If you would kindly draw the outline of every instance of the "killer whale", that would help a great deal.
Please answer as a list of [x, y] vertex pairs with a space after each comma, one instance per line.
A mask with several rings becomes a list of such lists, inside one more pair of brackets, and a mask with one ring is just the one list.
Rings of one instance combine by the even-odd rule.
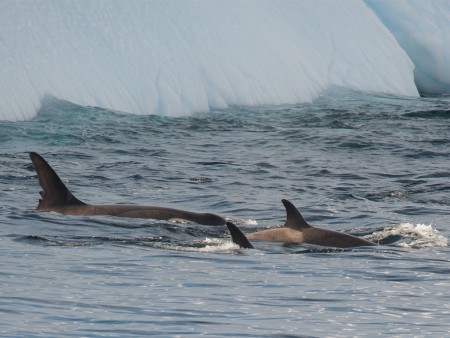
[[182, 210], [164, 207], [120, 204], [118, 205], [95, 205], [87, 204], [78, 199], [72, 194], [52, 168], [43, 157], [34, 152], [30, 152], [29, 155], [37, 174], [42, 191], [40, 191], [41, 198], [36, 209], [38, 211], [52, 211], [68, 215], [108, 215], [120, 217], [141, 218], [163, 220], [182, 220], [204, 225], [223, 225], [227, 222], [223, 218], [217, 215], [209, 213], [198, 213]]
[[231, 222], [226, 222], [226, 225], [229, 231], [232, 238], [233, 243], [234, 243], [238, 245], [242, 248], [247, 248], [251, 249], [255, 248], [253, 246], [248, 239], [236, 225]]
[[286, 209], [287, 216], [284, 226], [261, 231], [245, 235], [231, 222], [226, 223], [232, 237], [233, 242], [244, 248], [254, 248], [249, 240], [255, 239], [257, 240], [274, 241], [293, 244], [305, 243], [329, 247], [342, 248], [346, 248], [364, 246], [373, 246], [377, 244], [364, 239], [340, 232], [314, 227], [308, 224], [304, 219], [298, 210], [290, 201], [283, 199], [282, 202]]

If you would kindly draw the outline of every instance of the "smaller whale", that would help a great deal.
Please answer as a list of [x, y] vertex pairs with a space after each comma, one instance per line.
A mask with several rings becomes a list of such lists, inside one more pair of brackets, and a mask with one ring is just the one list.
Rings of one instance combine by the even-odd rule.
[[231, 222], [226, 222], [226, 225], [229, 231], [232, 238], [233, 243], [237, 244], [238, 245], [242, 248], [247, 248], [252, 249], [254, 248], [247, 238], [236, 225]]
[[283, 199], [282, 202], [286, 208], [287, 216], [284, 226], [261, 231], [245, 235], [231, 222], [227, 222], [227, 226], [234, 242], [243, 248], [251, 248], [253, 247], [249, 240], [255, 239], [259, 240], [283, 242], [289, 244], [295, 244], [304, 243], [337, 248], [346, 248], [364, 246], [374, 246], [376, 244], [361, 238], [340, 232], [314, 227], [308, 224], [294, 205], [287, 200]]
[[176, 209], [163, 207], [119, 204], [120, 205], [93, 205], [87, 204], [79, 200], [71, 193], [48, 163], [37, 153], [31, 152], [29, 155], [38, 175], [39, 182], [43, 190], [40, 192], [41, 198], [36, 209], [38, 211], [54, 211], [62, 214], [71, 215], [108, 215], [120, 217], [141, 218], [163, 220], [182, 220], [204, 225], [223, 225], [226, 223], [225, 219], [217, 215], [209, 213], [198, 213]]

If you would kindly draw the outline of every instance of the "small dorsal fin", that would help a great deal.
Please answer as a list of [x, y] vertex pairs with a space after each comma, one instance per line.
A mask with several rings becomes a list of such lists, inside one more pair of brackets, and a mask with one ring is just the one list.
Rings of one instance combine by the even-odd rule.
[[84, 203], [74, 197], [64, 184], [56, 173], [44, 159], [38, 154], [30, 151], [30, 158], [34, 165], [39, 179], [39, 182], [43, 190], [41, 193], [41, 198], [38, 205], [37, 210], [47, 211], [51, 211], [64, 206], [73, 205], [82, 205]]
[[241, 231], [237, 226], [230, 222], [226, 222], [226, 224], [228, 228], [232, 238], [233, 242], [238, 245], [242, 248], [247, 248], [251, 249], [254, 248], [247, 238]]
[[285, 225], [283, 226], [293, 229], [300, 229], [307, 228], [311, 227], [304, 219], [300, 213], [294, 205], [289, 201], [285, 199], [282, 199], [282, 203], [285, 205], [287, 215]]

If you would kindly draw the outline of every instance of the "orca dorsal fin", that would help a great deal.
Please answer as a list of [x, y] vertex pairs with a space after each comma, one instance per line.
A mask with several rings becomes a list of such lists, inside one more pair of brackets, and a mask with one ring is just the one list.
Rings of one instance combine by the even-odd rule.
[[283, 226], [293, 229], [302, 229], [311, 227], [304, 219], [296, 207], [289, 201], [285, 199], [282, 199], [282, 202], [285, 207], [287, 215], [285, 225]]
[[228, 228], [232, 238], [232, 241], [236, 244], [243, 248], [253, 249], [254, 248], [247, 238], [241, 231], [237, 226], [230, 222], [226, 222], [226, 224]]
[[51, 167], [39, 154], [30, 151], [29, 155], [38, 175], [39, 182], [43, 190], [40, 192], [41, 196], [37, 209], [43, 211], [54, 211], [54, 210], [65, 206], [74, 205], [83, 205], [84, 203], [77, 199], [67, 188], [56, 173]]

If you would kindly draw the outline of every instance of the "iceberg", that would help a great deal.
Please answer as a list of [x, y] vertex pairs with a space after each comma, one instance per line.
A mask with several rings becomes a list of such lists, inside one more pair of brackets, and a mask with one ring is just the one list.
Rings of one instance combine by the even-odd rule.
[[428, 94], [435, 94], [450, 93], [450, 2], [446, 0], [399, 0], [393, 1], [367, 0], [368, 5], [372, 8], [386, 26], [393, 34], [401, 46], [407, 53], [415, 65], [415, 82], [420, 92]]
[[[351, 0], [345, 1], [311, 1], [271, 0], [251, 1], [229, 0], [218, 1], [198, 0], [112, 1], [66, 0], [19, 1], [3, 0], [0, 5], [0, 120], [18, 121], [33, 118], [41, 107], [42, 99], [48, 95], [77, 104], [136, 114], [156, 114], [168, 116], [182, 116], [236, 105], [245, 106], [280, 105], [310, 102], [330, 87], [337, 86], [365, 92], [410, 96], [419, 96], [417, 88], [434, 90], [436, 83], [448, 84], [449, 75], [440, 70], [448, 59], [448, 45], [445, 34], [449, 20], [434, 25], [422, 23], [429, 35], [421, 39], [412, 39], [419, 34], [413, 28], [421, 12], [420, 2], [396, 2]], [[415, 44], [429, 42], [429, 51], [436, 47], [447, 48], [441, 59], [441, 66], [426, 65], [414, 68], [417, 62]], [[449, 7], [445, 2], [430, 2], [426, 6], [436, 8], [436, 13], [426, 13], [428, 21], [434, 20], [440, 7]], [[401, 12], [405, 7], [409, 9], [411, 20], [402, 19]], [[426, 38], [433, 35], [432, 27], [442, 29], [431, 42]], [[398, 34], [410, 37], [402, 40]]]

